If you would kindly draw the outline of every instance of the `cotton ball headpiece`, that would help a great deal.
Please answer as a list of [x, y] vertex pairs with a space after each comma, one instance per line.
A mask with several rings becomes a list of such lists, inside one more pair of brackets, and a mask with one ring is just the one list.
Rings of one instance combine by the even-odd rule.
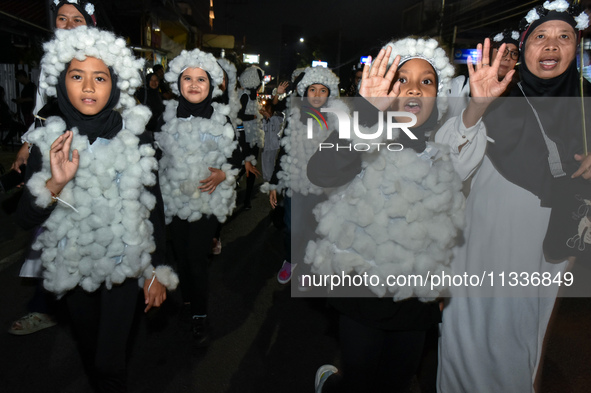
[[82, 62], [88, 57], [94, 57], [103, 61], [107, 66], [112, 68], [118, 79], [117, 86], [121, 91], [121, 96], [115, 108], [131, 108], [137, 104], [133, 95], [136, 89], [144, 83], [141, 73], [145, 60], [136, 58], [126, 44], [125, 40], [110, 32], [91, 27], [81, 26], [71, 30], [57, 29], [52, 40], [44, 44], [45, 53], [41, 61], [41, 70], [44, 78], [40, 78], [41, 82], [41, 87], [45, 89], [48, 96], [57, 96], [56, 88], [59, 76], [74, 58]]
[[96, 26], [97, 24], [95, 13], [95, 8], [93, 4], [87, 1], [81, 0], [54, 0], [52, 6], [52, 11], [57, 15], [57, 11], [64, 5], [72, 5], [82, 14], [85, 19], [87, 26]]
[[444, 49], [440, 47], [438, 42], [434, 39], [422, 39], [407, 38], [396, 41], [393, 41], [385, 45], [382, 49], [386, 49], [389, 45], [392, 49], [389, 60], [388, 61], [388, 67], [392, 65], [396, 56], [399, 55], [401, 58], [398, 69], [406, 62], [412, 59], [421, 59], [427, 61], [433, 68], [437, 75], [438, 82], [437, 101], [437, 105], [439, 112], [439, 118], [441, 118], [447, 109], [446, 91], [448, 91], [453, 76], [455, 72], [453, 66], [450, 62]]
[[589, 25], [589, 16], [576, 4], [570, 4], [565, 0], [557, 0], [553, 1], [546, 1], [543, 5], [539, 5], [530, 10], [520, 22], [519, 29], [522, 33], [520, 44], [520, 50], [530, 33], [543, 23], [552, 20], [561, 20], [566, 22], [572, 26], [575, 32], [585, 30]]
[[239, 81], [242, 88], [249, 89], [257, 88], [262, 82], [262, 76], [264, 75], [264, 71], [259, 67], [253, 65], [245, 69], [239, 77]]
[[223, 82], [223, 73], [222, 69], [213, 55], [202, 51], [198, 49], [194, 49], [190, 51], [184, 50], [169, 63], [169, 71], [165, 74], [165, 78], [170, 84], [172, 90], [175, 94], [180, 95], [178, 81], [181, 74], [188, 68], [200, 68], [208, 73], [214, 86], [213, 93], [213, 97], [221, 96], [222, 92], [218, 86]]
[[230, 90], [234, 90], [236, 85], [237, 77], [237, 71], [236, 67], [233, 63], [228, 60], [224, 58], [217, 59], [217, 61], [220, 66], [226, 73], [228, 77], [228, 81], [227, 84], [226, 89]]
[[492, 47], [496, 48], [500, 47], [503, 43], [508, 44], [513, 44], [519, 48], [519, 41], [520, 35], [518, 31], [506, 29], [500, 32], [495, 33], [490, 36], [492, 43]]
[[303, 97], [308, 87], [314, 84], [321, 84], [330, 89], [330, 97], [337, 97], [339, 92], [338, 86], [339, 82], [339, 78], [330, 70], [328, 68], [320, 67], [308, 67], [303, 71], [305, 74], [301, 81], [297, 84], [297, 91], [299, 95]]

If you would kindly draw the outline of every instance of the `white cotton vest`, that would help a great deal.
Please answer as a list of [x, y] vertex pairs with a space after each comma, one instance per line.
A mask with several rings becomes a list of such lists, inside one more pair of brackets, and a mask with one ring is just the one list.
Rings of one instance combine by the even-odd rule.
[[[236, 197], [235, 185], [238, 169], [233, 169], [228, 160], [237, 146], [233, 128], [223, 112], [227, 112], [227, 106], [214, 103], [214, 111], [210, 119], [192, 117], [185, 119], [176, 117], [178, 102], [168, 101], [164, 115], [165, 124], [160, 132], [156, 134], [156, 141], [163, 152], [159, 165], [159, 179], [165, 207], [166, 220], [169, 224], [174, 216], [191, 222], [199, 220], [203, 215], [215, 215], [220, 222], [224, 222], [234, 209]], [[199, 190], [200, 182], [211, 175], [210, 167], [220, 169], [226, 173], [226, 179], [218, 185], [215, 191], [211, 194]]]

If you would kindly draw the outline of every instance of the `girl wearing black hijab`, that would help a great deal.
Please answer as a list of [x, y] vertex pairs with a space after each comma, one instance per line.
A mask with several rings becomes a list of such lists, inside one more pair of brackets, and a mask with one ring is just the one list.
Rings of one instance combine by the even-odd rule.
[[166, 300], [166, 288], [175, 289], [178, 279], [170, 267], [164, 266], [164, 213], [156, 180], [154, 151], [144, 133], [150, 110], [136, 104], [132, 94], [141, 81], [139, 72], [144, 62], [135, 58], [123, 40], [108, 32], [84, 26], [72, 30], [57, 30], [55, 39], [45, 44], [42, 65], [47, 95], [57, 97], [57, 104], [46, 106], [42, 111], [46, 122], [28, 133], [23, 138], [33, 146], [26, 174], [26, 188], [19, 206], [18, 214], [21, 225], [26, 228], [42, 225], [43, 231], [36, 239], [32, 249], [40, 250], [44, 269], [44, 287], [59, 298], [63, 296], [69, 309], [73, 328], [84, 364], [94, 387], [101, 392], [126, 391], [126, 347], [137, 304], [139, 287], [143, 287], [146, 311]]
[[[558, 280], [568, 279], [566, 256], [551, 262], [542, 249], [551, 213], [554, 208], [553, 189], [557, 181], [577, 176], [578, 169], [589, 166], [588, 159], [580, 166], [582, 143], [580, 101], [575, 54], [580, 30], [588, 26], [588, 16], [562, 0], [557, 0], [532, 9], [521, 22], [519, 82], [511, 89], [507, 98], [496, 99], [505, 90], [514, 71], [510, 71], [501, 82], [497, 77], [500, 59], [489, 62], [488, 52], [489, 42], [485, 41], [482, 59], [469, 66], [472, 98], [466, 110], [458, 118], [450, 120], [438, 134], [435, 139], [449, 144], [455, 156], [454, 164], [464, 175], [476, 170], [466, 208], [465, 243], [454, 250], [452, 273], [474, 275], [492, 274], [495, 280], [502, 277], [511, 281], [486, 281], [485, 289], [452, 287], [451, 299], [444, 309], [441, 329], [438, 389], [445, 392], [466, 391], [532, 392], [539, 368], [544, 337], [559, 287]], [[535, 277], [545, 280], [537, 284]]]
[[148, 131], [155, 132], [159, 131], [161, 124], [160, 125], [161, 116], [164, 111], [164, 106], [159, 89], [159, 81], [157, 75], [152, 72], [145, 77], [145, 86], [137, 90], [136, 96], [140, 102], [150, 108], [152, 115], [146, 127]]
[[236, 175], [241, 162], [233, 128], [227, 114], [229, 110], [227, 105], [213, 102], [213, 98], [222, 94], [219, 88], [223, 78], [223, 72], [213, 55], [195, 49], [191, 51], [184, 51], [170, 63], [165, 79], [170, 83], [174, 93], [179, 96], [178, 101], [171, 100], [167, 102], [164, 117], [165, 124], [156, 136], [156, 141], [163, 153], [159, 167], [160, 183], [165, 206], [166, 221], [169, 225], [174, 253], [178, 263], [183, 300], [190, 309], [192, 331], [197, 347], [208, 344], [207, 313], [208, 285], [208, 256], [211, 250], [211, 242], [219, 222], [224, 222], [234, 209], [236, 194], [235, 187]]

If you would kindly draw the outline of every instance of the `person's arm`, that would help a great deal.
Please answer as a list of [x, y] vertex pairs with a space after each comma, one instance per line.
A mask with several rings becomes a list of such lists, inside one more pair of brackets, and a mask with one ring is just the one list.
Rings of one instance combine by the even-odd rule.
[[[479, 57], [474, 65], [472, 58], [468, 57], [468, 67], [471, 97], [468, 106], [461, 116], [465, 127], [470, 128], [477, 124], [493, 101], [504, 93], [513, 77], [515, 70], [510, 70], [500, 82], [498, 79], [498, 71], [501, 61], [501, 56], [497, 56], [491, 64], [490, 62], [490, 40], [486, 38], [484, 44], [478, 44], [477, 49]], [[499, 53], [503, 53], [506, 45], [502, 44], [499, 48]]]
[[486, 127], [480, 119], [476, 124], [469, 128], [465, 127], [462, 118], [462, 112], [457, 116], [450, 119], [443, 124], [435, 134], [435, 142], [445, 145], [450, 146], [450, 155], [454, 168], [463, 180], [466, 180], [478, 167], [482, 161], [486, 151], [487, 142]]
[[32, 180], [33, 176], [41, 170], [41, 166], [42, 159], [40, 151], [35, 146], [35, 155], [29, 159], [29, 165], [25, 177], [25, 182], [27, 186], [19, 203], [17, 214], [18, 223], [24, 228], [29, 229], [41, 224], [49, 217], [55, 207], [56, 200], [63, 189], [70, 180], [74, 178], [79, 162], [79, 154], [77, 150], [71, 151], [72, 158], [70, 161], [70, 151], [73, 134], [71, 131], [66, 131], [53, 142], [50, 149], [50, 159], [51, 175], [49, 179], [44, 179], [39, 176]]
[[247, 94], [243, 94], [240, 99], [241, 107], [241, 108], [238, 113], [238, 118], [243, 121], [248, 121], [253, 120], [257, 118], [256, 115], [250, 115], [245, 113], [247, 105], [249, 100], [249, 96]]

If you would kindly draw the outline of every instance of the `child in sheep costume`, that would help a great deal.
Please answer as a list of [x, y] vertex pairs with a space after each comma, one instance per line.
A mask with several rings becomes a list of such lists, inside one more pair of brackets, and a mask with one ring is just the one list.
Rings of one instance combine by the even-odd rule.
[[165, 212], [179, 269], [181, 289], [184, 301], [190, 304], [193, 327], [193, 334], [199, 346], [207, 342], [206, 320], [207, 310], [207, 269], [212, 240], [219, 222], [224, 222], [234, 209], [236, 196], [235, 183], [241, 159], [233, 127], [229, 118], [229, 106], [213, 102], [213, 98], [222, 94], [219, 88], [223, 78], [223, 72], [213, 55], [195, 49], [191, 51], [184, 51], [169, 63], [169, 72], [164, 76], [179, 97], [178, 101], [167, 101], [164, 116], [165, 124], [156, 136], [156, 141], [163, 153], [159, 168], [161, 188], [165, 207]]
[[159, 306], [166, 297], [166, 287], [173, 290], [179, 281], [171, 268], [164, 265], [164, 219], [156, 175], [157, 161], [144, 128], [151, 114], [146, 107], [136, 105], [132, 93], [141, 83], [140, 71], [144, 62], [135, 58], [123, 39], [108, 32], [84, 26], [71, 30], [57, 30], [53, 40], [45, 44], [42, 68], [45, 74], [43, 87], [48, 95], [57, 97], [56, 102], [42, 109], [47, 117], [44, 125], [27, 133], [24, 138], [33, 147], [29, 158], [25, 192], [19, 206], [18, 214], [22, 226], [29, 227], [42, 224], [44, 231], [38, 237], [32, 248], [42, 250], [45, 288], [59, 296], [65, 295], [83, 358], [100, 388], [110, 385], [124, 387], [126, 343], [137, 303], [138, 285], [143, 286], [147, 307]]
[[230, 108], [229, 117], [232, 122], [232, 125], [236, 128], [238, 121], [238, 113], [240, 110], [241, 106], [238, 95], [237, 86], [237, 70], [235, 65], [224, 57], [217, 60], [224, 73], [224, 87], [222, 95], [214, 99], [214, 102], [218, 102], [225, 105], [229, 105]]
[[[51, 316], [54, 312], [54, 301], [48, 293], [43, 288], [42, 280], [38, 280], [35, 292], [27, 307], [29, 313], [25, 316], [20, 318], [12, 323], [8, 333], [20, 335], [40, 330], [45, 326], [54, 326], [46, 321], [53, 321]], [[96, 20], [93, 3], [82, 0], [54, 0], [51, 9], [56, 29], [70, 29], [83, 24], [90, 26], [96, 26]], [[42, 264], [39, 258], [40, 251], [29, 249], [20, 273], [22, 277], [42, 278]], [[37, 116], [47, 102], [47, 97], [44, 90], [41, 86], [45, 74], [41, 71], [36, 95], [33, 115]], [[29, 156], [29, 143], [24, 143], [17, 153], [12, 168], [20, 172], [20, 166], [27, 163]], [[33, 123], [28, 130], [33, 130], [37, 124]]]
[[246, 172], [247, 182], [244, 203], [245, 210], [251, 208], [251, 198], [254, 187], [255, 178], [260, 174], [256, 168], [257, 160], [260, 150], [264, 145], [264, 133], [262, 125], [262, 115], [260, 114], [261, 106], [257, 99], [257, 93], [261, 86], [263, 81], [264, 71], [260, 68], [254, 65], [245, 69], [239, 77], [239, 82], [243, 90], [238, 93], [241, 107], [238, 113], [238, 127], [239, 141], [243, 154], [245, 166], [239, 177]]
[[[379, 277], [381, 284], [353, 291], [349, 288], [337, 290], [330, 302], [341, 314], [340, 324], [343, 352], [343, 385], [353, 387], [352, 391], [381, 391], [396, 385], [402, 392], [409, 387], [418, 365], [427, 330], [435, 328], [440, 319], [439, 304], [429, 301], [442, 294], [445, 287], [436, 284], [432, 291], [429, 283], [425, 285], [387, 286], [387, 275], [419, 275], [425, 278], [433, 274], [449, 273], [452, 246], [463, 222], [462, 210], [464, 201], [461, 180], [455, 172], [445, 147], [425, 143], [424, 135], [436, 127], [439, 118], [446, 106], [444, 95], [454, 71], [444, 51], [435, 40], [406, 38], [386, 45], [375, 60], [371, 70], [366, 65], [360, 90], [363, 99], [355, 106], [361, 118], [365, 112], [371, 112], [374, 124], [378, 118], [375, 108], [367, 101], [388, 95], [397, 97], [385, 109], [416, 113], [417, 125], [409, 129], [419, 138], [411, 141], [402, 131], [392, 137], [405, 147], [399, 151], [391, 151], [385, 148], [354, 154], [343, 154], [334, 150], [320, 151], [308, 162], [308, 175], [315, 184], [331, 187], [342, 186], [330, 194], [329, 199], [315, 207], [319, 239], [308, 244], [305, 260], [318, 275], [366, 274]], [[392, 89], [379, 95], [363, 86], [377, 79], [383, 80], [383, 85], [390, 88], [392, 79], [397, 80]], [[326, 378], [337, 369], [326, 367], [319, 372]], [[358, 143], [369, 142], [356, 136], [345, 142]], [[373, 127], [360, 127], [365, 134], [375, 131]], [[328, 140], [337, 143], [339, 137], [334, 132]], [[386, 72], [385, 62], [393, 68]], [[363, 351], [354, 342], [362, 342]], [[379, 139], [370, 142], [392, 142]], [[393, 62], [400, 58], [398, 68]]]
[[[301, 79], [297, 85], [297, 92], [300, 98], [292, 97], [286, 120], [287, 122], [281, 142], [281, 151], [277, 159], [280, 170], [274, 175], [270, 182], [264, 185], [263, 190], [269, 190], [271, 201], [276, 201], [278, 192], [285, 192], [284, 205], [286, 217], [285, 244], [286, 257], [278, 274], [278, 282], [285, 283], [291, 279], [291, 272], [297, 263], [302, 263], [306, 244], [314, 234], [308, 227], [315, 228], [316, 222], [312, 214], [313, 207], [326, 199], [324, 189], [311, 183], [306, 174], [307, 162], [317, 149], [318, 143], [326, 139], [332, 131], [337, 129], [338, 120], [333, 112], [318, 112], [325, 108], [349, 112], [348, 108], [337, 98], [339, 79], [331, 70], [321, 67], [308, 67], [303, 71]], [[318, 123], [312, 119], [318, 113], [322, 113], [327, 123]], [[312, 129], [312, 138], [308, 140], [308, 123]], [[292, 232], [292, 228], [306, 229]], [[306, 269], [303, 264], [299, 275]]]

